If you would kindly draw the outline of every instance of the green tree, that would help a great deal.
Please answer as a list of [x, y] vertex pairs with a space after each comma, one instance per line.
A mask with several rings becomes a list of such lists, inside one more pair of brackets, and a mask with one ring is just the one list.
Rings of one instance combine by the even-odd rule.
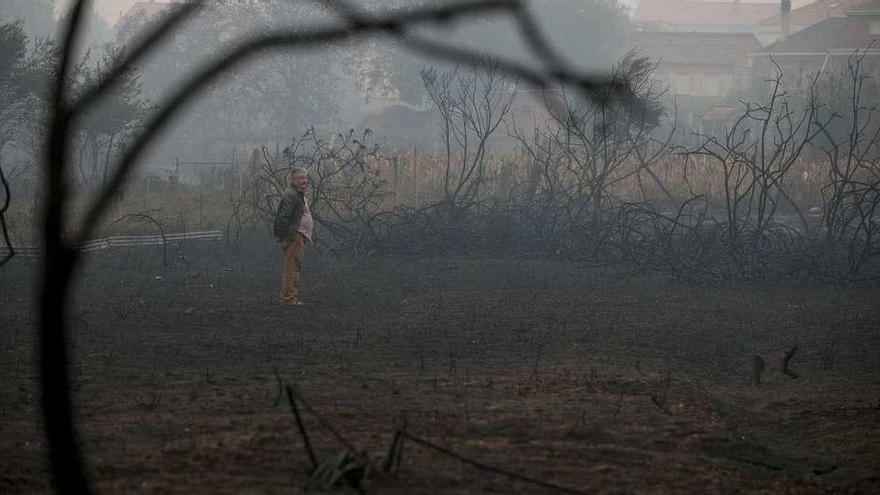
[[[74, 148], [77, 173], [79, 180], [86, 184], [96, 184], [106, 182], [114, 154], [125, 147], [128, 137], [140, 127], [151, 107], [143, 97], [139, 75], [132, 71], [123, 76], [103, 101], [91, 112], [84, 117], [78, 126]], [[107, 44], [100, 57], [93, 63], [89, 53], [80, 61], [74, 73], [75, 83], [74, 91], [78, 88], [90, 87], [111, 67], [122, 51]]]
[[22, 22], [18, 20], [10, 23], [0, 24], [0, 184], [3, 190], [3, 196], [0, 200], [0, 229], [6, 249], [0, 260], [0, 266], [10, 259], [13, 253], [5, 219], [5, 214], [9, 207], [11, 199], [9, 185], [3, 167], [3, 151], [7, 144], [14, 139], [16, 126], [10, 124], [14, 117], [18, 104], [18, 99], [24, 90], [21, 79], [26, 43], [26, 37], [23, 31]]
[[27, 46], [27, 38], [23, 29], [23, 21], [18, 20], [0, 25], [0, 157], [6, 144], [14, 139], [17, 129], [14, 122], [22, 106], [22, 97], [27, 93], [27, 87], [24, 83], [24, 75], [26, 71], [25, 57]]
[[55, 52], [54, 44], [44, 39], [38, 39], [30, 43], [23, 27], [24, 23], [20, 20], [5, 23], [0, 19], [0, 161], [4, 156], [4, 152], [7, 146], [16, 146], [26, 148], [33, 152], [29, 145], [36, 140], [37, 128], [35, 124], [44, 113], [46, 82], [51, 73], [50, 65]]
[[12, 256], [11, 243], [5, 219], [5, 214], [11, 202], [11, 194], [8, 180], [10, 172], [10, 164], [6, 163], [7, 149], [15, 146], [22, 147], [23, 143], [33, 140], [28, 131], [34, 128], [33, 124], [41, 114], [44, 107], [43, 90], [50, 74], [48, 69], [51, 58], [52, 45], [45, 42], [36, 42], [29, 51], [28, 38], [24, 30], [24, 22], [20, 19], [9, 22], [0, 21], [0, 189], [0, 237], [9, 249], [0, 259], [1, 265]]
[[[338, 81], [342, 74], [338, 67], [341, 63], [337, 48], [322, 47], [306, 53], [268, 53], [249, 63], [227, 80], [212, 86], [176, 122], [176, 133], [163, 142], [159, 151], [165, 158], [228, 159], [230, 147], [234, 144], [267, 145], [287, 142], [306, 128], [337, 125]], [[216, 1], [193, 18], [186, 30], [180, 31], [164, 43], [154, 56], [142, 63], [142, 87], [147, 97], [157, 102], [174, 87], [181, 77], [194, 71], [234, 39], [264, 32], [284, 26], [296, 26], [320, 16], [320, 9], [303, 3], [274, 0], [232, 1]], [[155, 18], [130, 18], [117, 28], [117, 43], [129, 45]]]

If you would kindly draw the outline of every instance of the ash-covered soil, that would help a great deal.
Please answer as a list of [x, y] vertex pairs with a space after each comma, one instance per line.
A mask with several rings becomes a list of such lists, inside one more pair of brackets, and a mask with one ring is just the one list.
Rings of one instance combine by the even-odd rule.
[[[296, 386], [309, 403], [353, 444], [381, 462], [395, 430], [405, 422], [408, 431], [476, 460], [589, 493], [877, 493], [880, 481], [880, 291], [827, 287], [686, 287], [656, 275], [629, 275], [623, 267], [591, 267], [563, 261], [453, 258], [343, 258], [307, 253], [303, 298], [311, 304], [297, 308], [275, 304], [280, 253], [270, 244], [231, 248], [223, 244], [171, 248], [167, 267], [155, 248], [95, 253], [82, 268], [73, 308], [73, 378], [80, 438], [95, 488], [104, 493], [287, 493], [303, 491], [310, 467], [286, 398], [279, 394], [277, 377]], [[40, 422], [33, 303], [37, 265], [21, 257], [0, 270], [0, 492], [40, 492], [49, 490], [44, 436]], [[407, 443], [397, 477], [373, 475], [366, 486], [367, 493], [553, 492], [487, 472]], [[322, 460], [337, 454], [341, 446], [308, 415], [306, 425]], [[797, 379], [782, 374], [782, 355], [795, 344], [799, 347], [790, 365]], [[767, 363], [760, 387], [751, 383], [756, 354]]]

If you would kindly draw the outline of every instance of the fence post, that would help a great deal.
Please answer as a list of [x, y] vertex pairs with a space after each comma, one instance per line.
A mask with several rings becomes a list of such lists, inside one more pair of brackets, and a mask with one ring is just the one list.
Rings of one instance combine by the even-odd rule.
[[393, 159], [394, 173], [394, 190], [395, 206], [398, 206], [400, 203], [400, 191], [399, 193], [400, 186], [399, 181], [400, 167], [400, 163], [399, 156], [396, 152]]
[[414, 144], [413, 149], [412, 157], [414, 178], [414, 190], [415, 202], [416, 206], [420, 205], [419, 198], [419, 184], [418, 167], [417, 150]]
[[150, 177], [149, 175], [144, 178], [145, 183], [143, 200], [144, 206], [144, 210], [148, 210], [148, 198], [150, 182]]

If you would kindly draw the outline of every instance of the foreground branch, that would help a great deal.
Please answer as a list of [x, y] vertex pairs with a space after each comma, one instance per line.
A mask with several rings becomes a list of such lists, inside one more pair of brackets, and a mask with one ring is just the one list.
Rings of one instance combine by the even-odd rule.
[[[68, 157], [73, 123], [109, 92], [125, 73], [195, 12], [202, 2], [196, 1], [182, 8], [159, 24], [104, 77], [74, 102], [68, 101], [70, 68], [77, 44], [82, 35], [82, 15], [90, 5], [89, 0], [80, 0], [75, 3], [65, 29], [48, 115], [47, 152], [44, 163], [47, 181], [43, 215], [44, 252], [41, 294], [39, 300], [40, 358], [43, 413], [54, 484], [60, 492], [85, 493], [90, 491], [74, 428], [69, 387], [66, 319], [73, 277], [81, 256], [72, 246], [91, 238], [117, 194], [128, 182], [138, 161], [154, 138], [206, 87], [248, 60], [273, 49], [310, 47], [341, 42], [368, 35], [404, 33], [414, 25], [431, 22], [448, 22], [458, 18], [497, 11], [517, 15], [530, 43], [540, 53], [551, 53], [535, 29], [535, 23], [526, 19], [523, 2], [515, 0], [466, 0], [442, 6], [391, 12], [342, 27], [335, 26], [300, 30], [280, 30], [239, 42], [199, 70], [168, 98], [128, 148], [111, 176], [87, 211], [80, 229], [69, 239], [64, 236], [70, 229], [65, 220], [69, 206]], [[583, 77], [563, 66], [554, 67], [549, 74], [514, 62], [501, 60], [497, 64], [499, 70], [543, 88], [553, 83], [571, 84], [589, 93], [599, 89], [607, 89], [623, 98], [628, 94], [625, 87], [603, 78]], [[415, 40], [409, 47], [423, 54], [469, 65], [477, 63], [476, 52]], [[550, 62], [562, 58], [545, 56], [544, 60]]]
[[11, 201], [10, 185], [3, 171], [2, 165], [0, 165], [0, 184], [4, 192], [4, 197], [2, 205], [0, 205], [0, 234], [2, 234], [3, 242], [8, 252], [0, 260], [0, 268], [14, 257], [15, 251], [10, 238], [6, 218], [6, 214], [9, 208]]

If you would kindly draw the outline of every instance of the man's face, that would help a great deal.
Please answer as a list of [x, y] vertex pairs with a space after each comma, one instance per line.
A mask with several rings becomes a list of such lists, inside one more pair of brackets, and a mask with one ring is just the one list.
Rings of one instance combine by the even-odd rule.
[[293, 176], [291, 183], [292, 187], [297, 190], [304, 193], [308, 187], [308, 175], [300, 173]]

